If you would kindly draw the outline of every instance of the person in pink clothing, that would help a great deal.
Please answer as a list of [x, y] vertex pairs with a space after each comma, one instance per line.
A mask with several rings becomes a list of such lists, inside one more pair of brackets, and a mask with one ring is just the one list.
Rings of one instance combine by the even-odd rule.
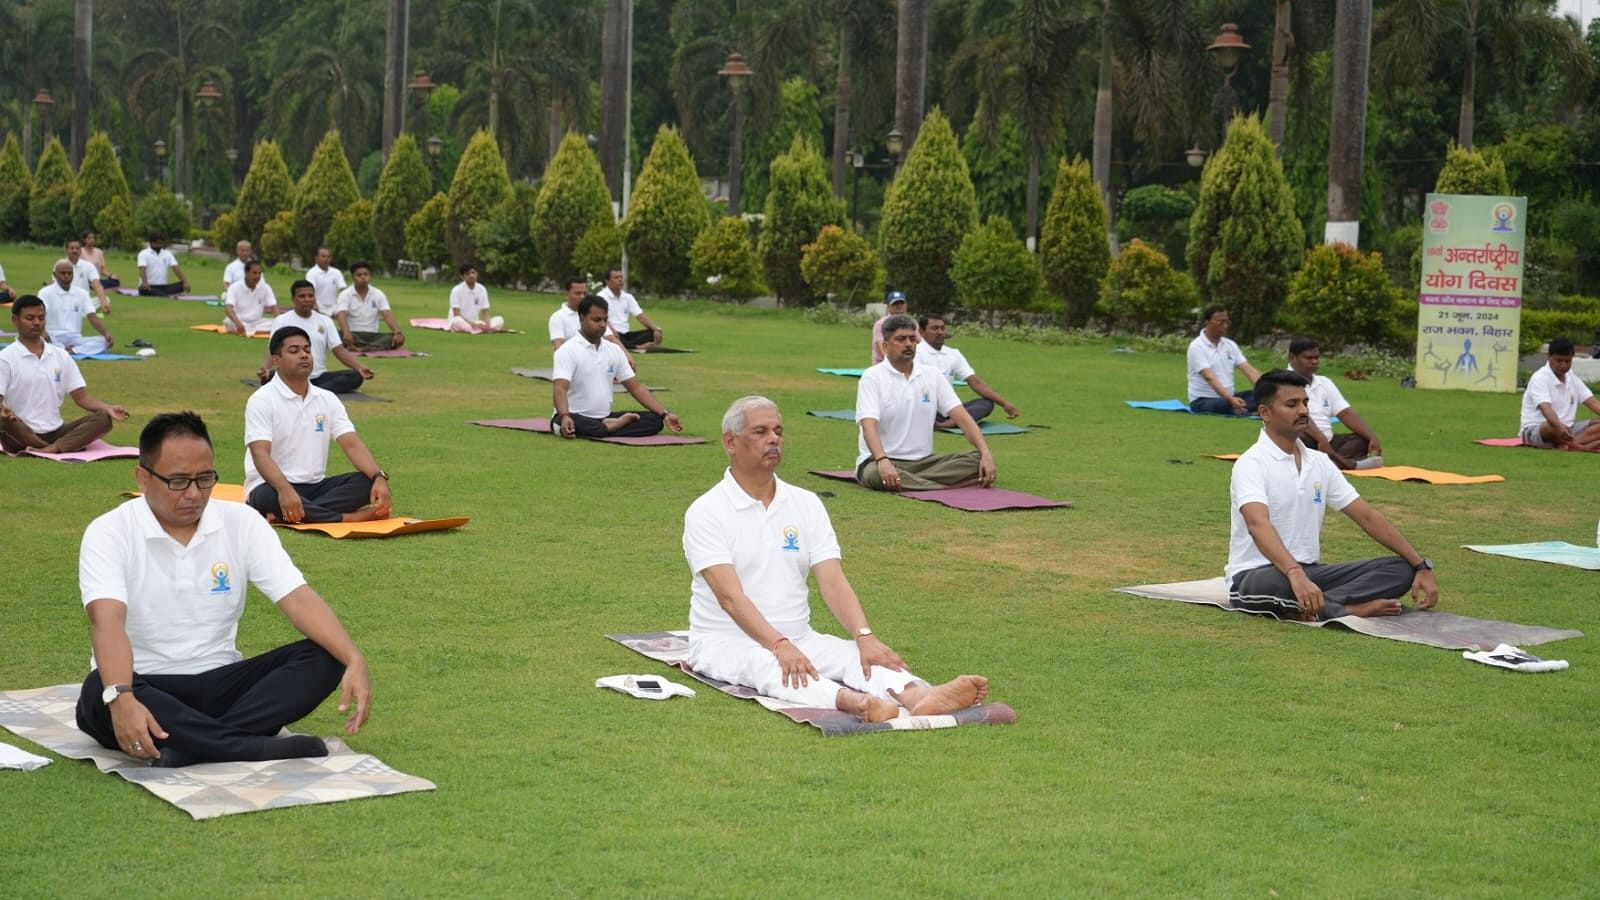
[[890, 316], [905, 314], [907, 310], [907, 300], [904, 292], [897, 290], [889, 292], [886, 302], [887, 312], [874, 323], [872, 330], [871, 360], [874, 365], [883, 361], [882, 342], [884, 338], [882, 331], [882, 325]]

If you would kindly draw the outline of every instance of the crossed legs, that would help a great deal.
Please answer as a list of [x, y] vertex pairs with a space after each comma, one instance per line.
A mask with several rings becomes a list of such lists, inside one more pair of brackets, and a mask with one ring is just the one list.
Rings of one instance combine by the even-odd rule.
[[51, 431], [36, 433], [18, 418], [14, 417], [6, 420], [0, 426], [0, 445], [7, 453], [20, 453], [28, 449], [51, 453], [68, 453], [78, 451], [112, 430], [113, 421], [109, 413], [101, 411], [86, 415]]

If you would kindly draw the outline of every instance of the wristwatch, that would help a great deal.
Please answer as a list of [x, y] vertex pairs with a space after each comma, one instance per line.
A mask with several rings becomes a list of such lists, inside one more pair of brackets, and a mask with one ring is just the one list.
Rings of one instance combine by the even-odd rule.
[[384, 469], [380, 468], [371, 478], [375, 480], [380, 477], [387, 481], [391, 480], [389, 475]]
[[101, 698], [105, 705], [109, 705], [124, 693], [128, 693], [133, 690], [131, 684], [114, 684], [104, 688]]
[[1434, 569], [1434, 565], [1430, 559], [1423, 557], [1420, 561], [1412, 566], [1415, 571], [1420, 572], [1426, 570], [1430, 571]]
[[873, 630], [869, 627], [860, 627], [856, 632], [856, 638], [860, 638], [874, 635]]

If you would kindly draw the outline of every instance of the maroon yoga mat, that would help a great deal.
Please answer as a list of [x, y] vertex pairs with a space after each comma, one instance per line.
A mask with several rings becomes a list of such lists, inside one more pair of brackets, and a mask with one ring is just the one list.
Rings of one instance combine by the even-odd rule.
[[[706, 443], [706, 439], [698, 437], [687, 437], [665, 434], [643, 437], [607, 437], [590, 439], [602, 442], [634, 446], [693, 445]], [[472, 420], [468, 424], [535, 432], [553, 436], [549, 418], [540, 418]]]
[[[1072, 501], [1057, 501], [1025, 493], [998, 488], [971, 487], [949, 488], [926, 491], [904, 491], [894, 494], [909, 499], [934, 502], [965, 511], [987, 511], [1056, 508], [1072, 508]], [[811, 474], [831, 479], [856, 483], [854, 470], [810, 470]]]

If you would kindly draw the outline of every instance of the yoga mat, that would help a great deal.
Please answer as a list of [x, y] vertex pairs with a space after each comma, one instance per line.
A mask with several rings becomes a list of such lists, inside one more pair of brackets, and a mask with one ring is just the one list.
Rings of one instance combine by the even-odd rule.
[[1561, 541], [1546, 541], [1530, 543], [1498, 545], [1460, 545], [1466, 549], [1485, 554], [1550, 563], [1594, 571], [1600, 571], [1600, 548], [1577, 545]]
[[69, 453], [46, 453], [32, 449], [25, 450], [12, 456], [28, 455], [53, 461], [69, 463], [80, 463], [123, 458], [137, 458], [139, 454], [138, 448], [112, 445], [100, 439], [96, 439], [81, 450]]
[[103, 352], [94, 354], [73, 354], [72, 358], [76, 361], [84, 361], [88, 360], [103, 361], [139, 361], [143, 358], [135, 355], [120, 354], [111, 352]]
[[[312, 523], [292, 524], [280, 522], [272, 523], [277, 527], [307, 532], [316, 531], [338, 539], [350, 537], [363, 538], [389, 537], [456, 528], [469, 523], [470, 517], [452, 517], [437, 519], [421, 519], [409, 517], [392, 517], [387, 519], [348, 523]], [[218, 482], [212, 489], [211, 499], [226, 502], [245, 503], [245, 493], [242, 484]], [[124, 492], [124, 496], [139, 496], [138, 492]]]
[[691, 349], [662, 346], [655, 346], [647, 349], [641, 349], [635, 348], [630, 350], [630, 352], [637, 353], [668, 353], [672, 354], [687, 353], [694, 353], [699, 351]]
[[[984, 420], [978, 423], [982, 434], [987, 435], [1004, 435], [1025, 433], [1030, 429], [1026, 427]], [[855, 422], [855, 413], [853, 409], [843, 409], [839, 410], [816, 410], [808, 411], [807, 415], [824, 418]], [[937, 430], [953, 434], [962, 434], [959, 428], [951, 427]]]
[[1130, 408], [1162, 411], [1177, 412], [1193, 415], [1208, 415], [1217, 417], [1234, 419], [1255, 420], [1259, 421], [1259, 416], [1236, 416], [1208, 413], [1196, 413], [1189, 409], [1188, 404], [1176, 399], [1148, 401], [1138, 401], [1132, 400], [1124, 401]]
[[1010, 724], [1016, 722], [1016, 714], [1007, 704], [989, 703], [967, 708], [948, 715], [926, 716], [904, 716], [881, 723], [865, 723], [855, 716], [838, 710], [810, 707], [762, 695], [750, 688], [719, 681], [696, 672], [687, 663], [688, 650], [687, 631], [659, 631], [655, 632], [606, 634], [606, 637], [648, 658], [677, 668], [687, 675], [732, 697], [751, 700], [798, 723], [811, 725], [827, 736], [842, 736], [874, 732], [930, 730], [982, 724]]
[[[586, 439], [602, 442], [632, 446], [693, 445], [707, 443], [706, 439], [698, 437], [686, 437], [668, 434], [658, 434], [653, 436], [637, 437], [607, 437]], [[556, 436], [550, 429], [550, 420], [546, 418], [529, 418], [525, 419], [505, 419], [471, 420], [467, 424], [532, 432], [547, 435]]]
[[[513, 367], [510, 372], [521, 377], [537, 379], [553, 383], [554, 377], [553, 368], [533, 368]], [[616, 394], [626, 393], [626, 388], [619, 383], [613, 382], [611, 391]], [[654, 393], [666, 392], [668, 388], [650, 385], [646, 385], [646, 389]]]
[[429, 353], [401, 348], [401, 349], [355, 351], [356, 355], [371, 358], [396, 358], [429, 357]]
[[[823, 374], [847, 377], [858, 378], [862, 377], [867, 369], [861, 368], [846, 368], [828, 367], [826, 368], [816, 368], [818, 372]], [[963, 380], [955, 380], [950, 383], [955, 386], [966, 386], [967, 382]]]
[[[339, 393], [335, 395], [345, 402], [395, 402], [390, 399], [368, 394], [362, 391], [355, 391]], [[257, 379], [239, 379], [240, 383], [248, 387], [259, 388], [263, 384]]]
[[807, 412], [807, 415], [823, 418], [855, 422], [855, 412], [853, 408], [851, 409], [825, 410], [811, 410]]
[[77, 729], [74, 716], [81, 685], [65, 684], [32, 690], [0, 692], [0, 726], [65, 758], [91, 760], [101, 772], [115, 774], [183, 810], [196, 820], [240, 813], [437, 789], [433, 782], [394, 770], [373, 755], [355, 752], [337, 738], [324, 738], [330, 753], [323, 758], [199, 764], [175, 769], [155, 768], [118, 751], [108, 750]]
[[[1504, 476], [1498, 475], [1467, 476], [1453, 473], [1410, 466], [1382, 466], [1377, 468], [1365, 469], [1341, 470], [1348, 477], [1375, 477], [1397, 482], [1411, 481], [1439, 485], [1463, 485], [1496, 483], [1505, 482]], [[1212, 454], [1210, 458], [1228, 461], [1238, 460], [1239, 454]]]
[[[239, 336], [227, 331], [223, 325], [214, 323], [207, 324], [191, 325], [190, 330], [228, 335], [233, 338]], [[251, 334], [251, 338], [266, 340], [270, 338], [270, 334], [258, 331]]]
[[[1525, 444], [1520, 437], [1509, 438], [1479, 439], [1472, 442], [1477, 444], [1496, 447], [1531, 447], [1532, 445]], [[1585, 451], [1575, 447], [1547, 448], [1579, 452], [1596, 452], [1594, 451]], [[1534, 448], [1538, 449], [1547, 449], [1545, 448]]]
[[200, 294], [188, 293], [169, 296], [147, 295], [141, 295], [137, 288], [119, 287], [110, 289], [110, 291], [122, 296], [131, 297], [147, 296], [151, 299], [163, 299], [193, 302], [216, 302], [221, 300], [220, 295], [212, 294]]
[[[1368, 618], [1349, 616], [1314, 622], [1285, 619], [1281, 621], [1317, 627], [1335, 625], [1370, 636], [1454, 650], [1489, 650], [1501, 643], [1523, 646], [1582, 636], [1582, 632], [1473, 618], [1435, 610], [1422, 610], [1407, 606], [1399, 616]], [[1215, 606], [1228, 611], [1273, 617], [1271, 613], [1237, 609], [1230, 604], [1224, 578], [1220, 577], [1188, 582], [1142, 585], [1118, 588], [1118, 592], [1146, 598]]]
[[[1057, 508], [1073, 508], [1072, 501], [1057, 501], [1025, 493], [990, 487], [971, 486], [922, 491], [880, 492], [909, 499], [936, 502], [962, 511], [989, 511]], [[809, 470], [812, 475], [857, 484], [854, 470]]]
[[[449, 320], [444, 318], [411, 318], [408, 323], [413, 327], [443, 331], [455, 334], [468, 334], [465, 332], [452, 331], [449, 327]], [[523, 334], [523, 330], [504, 328], [497, 332], [488, 332], [475, 328], [469, 333], [473, 335], [486, 334]]]

